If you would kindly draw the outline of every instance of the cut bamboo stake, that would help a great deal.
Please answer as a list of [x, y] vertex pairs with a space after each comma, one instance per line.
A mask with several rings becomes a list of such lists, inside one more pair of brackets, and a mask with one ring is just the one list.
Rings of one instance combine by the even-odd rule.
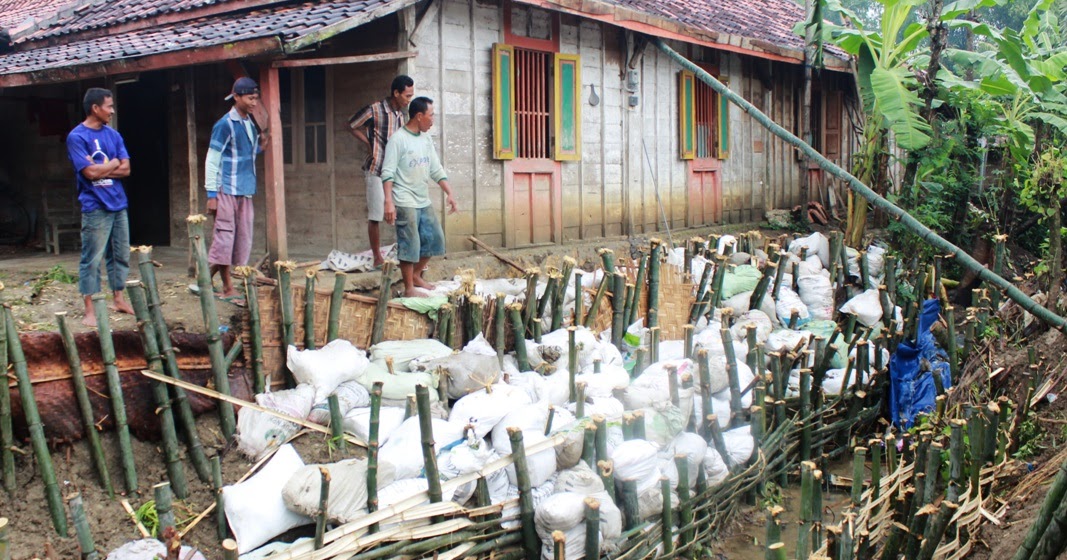
[[595, 323], [601, 302], [605, 296], [608, 288], [613, 282], [613, 278], [605, 274], [601, 281], [584, 320], [583, 325], [587, 328], [592, 328]]
[[651, 363], [657, 363], [660, 359], [659, 346], [660, 348], [660, 327], [654, 326], [649, 329], [650, 341], [650, 350], [649, 354]]
[[630, 531], [637, 527], [641, 522], [638, 498], [637, 485], [637, 481], [632, 479], [622, 480], [622, 504], [624, 527], [624, 531]]
[[[693, 503], [690, 496], [688, 458], [685, 454], [676, 454], [674, 459], [678, 474], [678, 483], [676, 487], [679, 504], [679, 526], [684, 528], [679, 535], [679, 547], [689, 546], [695, 538], [696, 531], [690, 528], [694, 523]], [[669, 488], [663, 491], [665, 501], [664, 508], [671, 509]], [[665, 521], [663, 531], [668, 534], [671, 530], [671, 525]]]
[[[661, 547], [663, 554], [672, 554], [674, 550], [673, 528], [674, 524], [671, 500], [671, 490], [669, 477], [661, 476], [660, 481], [660, 488], [662, 497], [661, 520]], [[688, 480], [687, 479], [684, 484], [687, 488]], [[679, 476], [679, 484], [683, 484]]]
[[624, 274], [620, 272], [615, 272], [613, 276], [614, 281], [612, 295], [612, 343], [621, 350], [623, 347], [623, 336], [627, 328], [624, 322], [625, 299], [624, 295], [626, 290], [626, 278]]
[[[700, 383], [700, 395], [702, 410], [706, 416], [712, 409], [711, 377], [710, 370], [710, 359], [708, 351], [702, 347], [697, 353], [698, 372]], [[706, 441], [710, 441], [711, 436], [710, 431], [706, 429], [706, 425], [702, 425], [700, 431]]]
[[314, 269], [309, 268], [305, 270], [305, 294], [304, 317], [304, 350], [316, 349], [315, 334], [315, 290], [317, 274]]
[[166, 529], [175, 527], [176, 522], [173, 510], [173, 498], [169, 482], [165, 481], [153, 486], [153, 493], [158, 520], [158, 534], [163, 535]]
[[615, 503], [616, 500], [616, 488], [613, 470], [613, 461], [609, 460], [598, 460], [597, 465], [598, 473], [604, 486], [605, 490]]
[[328, 404], [330, 415], [331, 440], [336, 443], [340, 452], [343, 454], [347, 451], [347, 443], [344, 438], [343, 417], [340, 407], [339, 398], [335, 393], [328, 396]]
[[453, 345], [453, 326], [455, 311], [452, 303], [445, 303], [438, 309], [437, 338], [441, 343], [451, 348]]
[[[266, 383], [263, 368], [262, 324], [260, 314], [256, 281], [256, 270], [250, 267], [236, 267], [235, 272], [243, 277], [245, 296], [249, 319], [249, 342], [251, 353], [251, 367], [253, 374], [253, 391], [257, 394], [264, 392]], [[331, 299], [331, 315], [333, 312], [333, 304]], [[338, 298], [338, 313], [340, 308], [340, 302]]]
[[162, 382], [151, 382], [159, 413], [165, 461], [167, 466], [168, 478], [173, 486], [174, 493], [180, 499], [184, 500], [188, 494], [184, 469], [182, 465], [177, 434], [175, 428], [171, 405], [166, 387]]
[[232, 539], [226, 539], [222, 541], [223, 555], [223, 560], [238, 560], [238, 550], [236, 541]]
[[585, 507], [585, 526], [586, 532], [585, 549], [585, 557], [589, 559], [595, 559], [600, 557], [600, 502], [591, 497], [587, 497], [583, 500]]
[[475, 294], [468, 298], [468, 308], [469, 312], [467, 324], [469, 331], [469, 336], [468, 341], [484, 334], [484, 327], [485, 299], [481, 296]]
[[116, 357], [109, 322], [107, 306], [103, 294], [95, 294], [91, 298], [97, 320], [97, 327], [108, 387], [108, 392], [122, 459], [125, 486], [127, 493], [137, 493], [138, 483], [130, 433], [127, 421], [125, 402], [119, 373], [116, 364]]
[[856, 447], [854, 450], [852, 479], [851, 497], [852, 507], [859, 508], [862, 504], [862, 498], [865, 467], [867, 449], [863, 447]]
[[730, 393], [730, 400], [731, 416], [730, 423], [731, 427], [735, 427], [739, 425], [743, 422], [743, 411], [741, 390], [735, 350], [733, 343], [733, 338], [729, 328], [723, 327], [720, 332], [723, 343], [726, 358], [727, 370]]
[[[334, 273], [334, 288], [331, 296], [327, 324], [327, 343], [337, 339], [339, 335], [340, 319], [344, 298], [344, 290], [347, 280], [347, 275], [343, 272], [338, 271]], [[249, 312], [253, 311], [250, 303]], [[256, 320], [258, 323], [258, 316]]]
[[[66, 322], [66, 312], [59, 312], [55, 314], [59, 332], [62, 339], [71, 373], [71, 379], [86, 435], [95, 469], [99, 477], [101, 485], [108, 493], [109, 498], [114, 498], [114, 493], [107, 467], [107, 462], [100, 439], [84, 378], [79, 354], [72, 334]], [[5, 441], [4, 446], [5, 451], [10, 454], [10, 447], [14, 443]], [[8, 391], [8, 384], [4, 382], [0, 392], [6, 395]], [[127, 291], [132, 302], [136, 296], [128, 287]], [[10, 413], [10, 403], [8, 403], [8, 416]], [[10, 477], [15, 478], [13, 469]], [[6, 351], [3, 359], [6, 363]], [[0, 326], [7, 323], [0, 321]], [[143, 298], [143, 291], [139, 297]]]
[[551, 533], [551, 537], [553, 542], [553, 553], [552, 560], [566, 560], [566, 536], [562, 531], [556, 530]]
[[[438, 503], [442, 501], [442, 492], [435, 451], [435, 446], [428, 388], [424, 385], [416, 385], [416, 396], [425, 473], [428, 484], [428, 494], [431, 503]], [[440, 522], [444, 518], [435, 518], [434, 522]]]
[[[192, 242], [194, 255], [197, 261], [197, 282], [199, 289], [199, 297], [207, 336], [208, 348], [216, 390], [226, 395], [230, 394], [229, 378], [224, 355], [218, 317], [215, 306], [215, 296], [212, 289], [211, 274], [203, 237], [203, 224], [207, 219], [201, 215], [187, 217], [190, 238]], [[230, 442], [236, 430], [236, 419], [233, 407], [229, 402], [221, 402], [217, 404], [220, 421], [220, 428], [225, 440]]]
[[[68, 502], [79, 545], [82, 560], [99, 560], [100, 556], [96, 549], [93, 537], [84, 508], [83, 501], [80, 493], [75, 493]], [[6, 550], [6, 541], [0, 547], [0, 559], [9, 559]], [[1, 521], [6, 523], [6, 518]], [[5, 529], [0, 526], [0, 530]]]
[[536, 267], [527, 270], [526, 277], [526, 287], [524, 300], [522, 304], [522, 318], [524, 327], [524, 331], [529, 332], [532, 326], [531, 321], [535, 315], [538, 302], [536, 295], [536, 290], [541, 271]]
[[[155, 279], [153, 262], [151, 256], [151, 247], [142, 246], [137, 249], [140, 270], [143, 284], [147, 293], [150, 315], [163, 357], [166, 375], [174, 380], [181, 381], [182, 377], [166, 323], [162, 313], [162, 304]], [[177, 416], [188, 447], [188, 453], [200, 480], [207, 482], [211, 480], [211, 473], [209, 464], [198, 435], [196, 420], [184, 389], [178, 386], [173, 386], [171, 392], [177, 405]], [[143, 311], [139, 320], [143, 319]], [[135, 313], [139, 310], [135, 306]]]
[[493, 302], [493, 320], [494, 348], [497, 354], [499, 365], [503, 369], [503, 362], [506, 349], [506, 324], [507, 320], [506, 315], [505, 294], [501, 293], [497, 293]]
[[584, 294], [582, 287], [582, 282], [583, 272], [579, 270], [574, 270], [574, 310], [571, 325], [576, 326], [584, 324], [583, 319]]
[[[1035, 518], [1022, 542], [1020, 547], [1013, 556], [1013, 560], [1028, 560], [1033, 557], [1043, 536], [1050, 529], [1054, 516], [1060, 515], [1061, 504], [1067, 504], [1063, 497], [1067, 494], [1067, 459], [1060, 466], [1053, 481], [1048, 490], [1039, 512]], [[1063, 523], [1054, 530], [1063, 535]], [[972, 469], [978, 469], [979, 465], [972, 465]]]
[[737, 469], [737, 464], [733, 459], [727, 448], [716, 414], [708, 414], [706, 417], [707, 426], [711, 436], [711, 442], [728, 468], [729, 471], [733, 472]]
[[[0, 377], [0, 426], [0, 468], [2, 468], [2, 485], [8, 493], [13, 494], [16, 490], [17, 485], [13, 450], [15, 443], [13, 432], [12, 409], [9, 383], [7, 375], [8, 367], [8, 350], [6, 330], [6, 322], [3, 317], [4, 312], [0, 311], [0, 372], [4, 373]], [[6, 540], [0, 547], [6, 551]], [[90, 423], [87, 427], [88, 433], [92, 416], [90, 410]], [[0, 282], [0, 293], [4, 285]], [[9, 560], [4, 558], [0, 554], [0, 560]], [[79, 396], [79, 405], [83, 404]], [[99, 441], [97, 437], [97, 448], [99, 448]], [[68, 342], [64, 339], [65, 347]], [[106, 480], [106, 475], [101, 478]], [[109, 497], [114, 494], [109, 492]]]
[[512, 330], [515, 340], [515, 354], [518, 368], [520, 372], [530, 371], [525, 340], [525, 330], [521, 315], [522, 304], [518, 303], [509, 304], [507, 308], [510, 317]]
[[331, 477], [327, 468], [323, 466], [319, 466], [320, 478], [320, 488], [319, 507], [315, 519], [315, 526], [314, 547], [316, 551], [323, 547], [323, 541], [328, 517], [329, 495]]
[[[367, 471], [367, 507], [368, 513], [372, 514], [378, 510], [378, 468], [379, 446], [380, 414], [382, 394], [384, 383], [379, 381], [373, 384], [370, 394], [370, 416], [367, 447], [368, 466]], [[369, 527], [369, 532], [374, 533], [378, 531], [378, 524], [376, 523]]]
[[936, 549], [943, 539], [945, 533], [950, 521], [958, 507], [956, 504], [948, 500], [942, 500], [937, 514], [932, 523], [928, 524], [917, 556], [918, 560], [932, 560]]
[[573, 326], [567, 328], [568, 340], [568, 387], [569, 389], [568, 398], [570, 402], [575, 402], [577, 398], [577, 391], [576, 380], [578, 365], [578, 350], [576, 340], [576, 336], [577, 328]]
[[225, 498], [222, 491], [223, 487], [221, 464], [219, 456], [215, 455], [211, 459], [212, 481], [213, 489], [215, 493], [216, 532], [219, 539], [224, 540], [229, 537], [229, 529], [225, 512]]
[[586, 424], [583, 431], [583, 446], [580, 460], [585, 463], [591, 468], [595, 468], [596, 456], [595, 444], [596, 432], [596, 426], [592, 424]]
[[378, 299], [376, 304], [371, 336], [370, 343], [372, 345], [376, 344], [384, 339], [384, 335], [387, 313], [388, 315], [388, 303], [391, 296], [392, 282], [392, 275], [394, 262], [388, 260], [383, 263], [381, 271], [381, 279], [379, 285]]
[[539, 541], [535, 528], [533, 499], [522, 430], [516, 427], [508, 427], [507, 431], [510, 439], [519, 495], [520, 523], [523, 546], [527, 558], [537, 558], [540, 552]]
[[800, 463], [801, 469], [800, 519], [801, 526], [798, 531], [796, 554], [796, 560], [807, 560], [812, 550], [811, 542], [814, 520], [813, 508], [814, 494], [817, 490], [814, 480], [815, 464], [809, 461]]
[[6, 324], [6, 335], [9, 354], [17, 380], [20, 398], [38, 467], [44, 484], [44, 491], [54, 527], [59, 536], [64, 537], [68, 535], [67, 521], [52, 462], [37, 405], [24, 354], [9, 304], [4, 303], [3, 308], [4, 320]]
[[[282, 359], [287, 362], [288, 347], [295, 345], [295, 313], [292, 299], [291, 280], [291, 274], [295, 267], [295, 263], [291, 261], [276, 261], [275, 265], [279, 298], [279, 309], [282, 331]], [[288, 367], [284, 368], [286, 388], [295, 387], [296, 383]]]
[[650, 251], [648, 273], [648, 307], [646, 321], [646, 326], [649, 328], [658, 327], [658, 322], [659, 303], [661, 272], [661, 259], [660, 254], [662, 250], [662, 241], [658, 239], [654, 238], [650, 240]]
[[810, 461], [812, 458], [812, 446], [811, 444], [812, 422], [804, 420], [810, 416], [812, 408], [811, 396], [812, 380], [812, 376], [810, 370], [804, 369], [800, 370], [799, 388], [800, 408], [799, 410], [801, 427], [799, 445], [799, 456], [801, 461]]

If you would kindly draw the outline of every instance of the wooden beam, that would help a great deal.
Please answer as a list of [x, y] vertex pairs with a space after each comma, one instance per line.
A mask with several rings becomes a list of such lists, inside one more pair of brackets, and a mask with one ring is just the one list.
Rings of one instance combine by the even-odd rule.
[[[189, 215], [199, 214], [199, 161], [197, 151], [197, 134], [195, 100], [195, 69], [191, 67], [185, 70], [185, 78], [183, 86], [184, 91], [187, 144], [187, 166]], [[196, 270], [191, 237], [187, 246], [188, 250], [188, 273], [191, 278], [195, 275]]]
[[265, 67], [261, 70], [260, 79], [261, 97], [268, 116], [268, 129], [270, 136], [265, 152], [264, 165], [266, 208], [267, 247], [270, 263], [288, 259], [284, 178], [284, 164], [278, 69], [271, 67]]
[[436, 17], [440, 9], [441, 0], [430, 0], [425, 12], [409, 35], [408, 40], [412, 46], [418, 46], [418, 43], [422, 40], [424, 35], [431, 26], [428, 22], [432, 22]]
[[418, 54], [418, 50], [407, 50], [403, 51], [336, 57], [300, 59], [285, 59], [273, 61], [270, 65], [274, 68], [288, 68], [314, 66], [324, 66], [366, 63], [400, 59], [415, 58]]
[[219, 62], [225, 60], [273, 53], [282, 51], [281, 39], [275, 35], [247, 41], [163, 53], [139, 58], [123, 59], [99, 63], [78, 65], [76, 61], [71, 65], [30, 72], [0, 75], [0, 87], [14, 87], [49, 83], [68, 82], [133, 72], [155, 70]]

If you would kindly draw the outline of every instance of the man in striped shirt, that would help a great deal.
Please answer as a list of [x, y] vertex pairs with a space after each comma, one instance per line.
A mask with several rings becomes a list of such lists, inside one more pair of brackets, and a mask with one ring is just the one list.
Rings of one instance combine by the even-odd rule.
[[256, 193], [255, 159], [258, 153], [262, 152], [268, 138], [266, 130], [260, 130], [250, 114], [258, 105], [260, 91], [257, 84], [251, 78], [244, 77], [237, 79], [228, 98], [233, 100], [233, 108], [214, 124], [205, 165], [205, 185], [207, 193], [207, 212], [215, 215], [214, 231], [208, 257], [212, 276], [218, 272], [222, 279], [223, 290], [220, 296], [223, 300], [240, 304], [239, 295], [233, 286], [230, 272], [232, 267], [247, 265], [252, 247], [252, 232], [254, 221], [252, 196]]
[[381, 176], [386, 145], [390, 136], [405, 124], [405, 110], [414, 95], [414, 81], [406, 75], [400, 75], [393, 79], [389, 97], [365, 106], [349, 119], [348, 123], [353, 136], [367, 147], [369, 152], [363, 166], [367, 196], [368, 218], [368, 236], [376, 269], [384, 262], [380, 247], [380, 222], [384, 219], [385, 199]]

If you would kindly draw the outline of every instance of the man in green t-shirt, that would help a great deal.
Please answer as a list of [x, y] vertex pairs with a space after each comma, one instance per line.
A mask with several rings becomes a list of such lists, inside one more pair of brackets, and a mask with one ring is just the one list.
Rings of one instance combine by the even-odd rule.
[[434, 109], [432, 99], [418, 96], [409, 104], [409, 122], [390, 137], [386, 147], [381, 177], [385, 196], [385, 221], [396, 226], [398, 257], [405, 287], [405, 297], [416, 297], [428, 295], [422, 290], [431, 290], [435, 287], [421, 277], [431, 257], [445, 254], [444, 235], [429, 197], [428, 185], [435, 181], [446, 195], [450, 215], [458, 209], [432, 140], [428, 133], [434, 123]]

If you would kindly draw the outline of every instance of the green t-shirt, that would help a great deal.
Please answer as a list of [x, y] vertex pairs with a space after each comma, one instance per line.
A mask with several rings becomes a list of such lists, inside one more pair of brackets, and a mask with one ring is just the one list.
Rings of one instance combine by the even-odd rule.
[[428, 193], [429, 184], [438, 182], [447, 178], [432, 140], [429, 134], [412, 132], [405, 126], [391, 136], [386, 146], [381, 178], [383, 182], [393, 180], [392, 193], [394, 204], [399, 207], [422, 208], [430, 206], [431, 202]]

